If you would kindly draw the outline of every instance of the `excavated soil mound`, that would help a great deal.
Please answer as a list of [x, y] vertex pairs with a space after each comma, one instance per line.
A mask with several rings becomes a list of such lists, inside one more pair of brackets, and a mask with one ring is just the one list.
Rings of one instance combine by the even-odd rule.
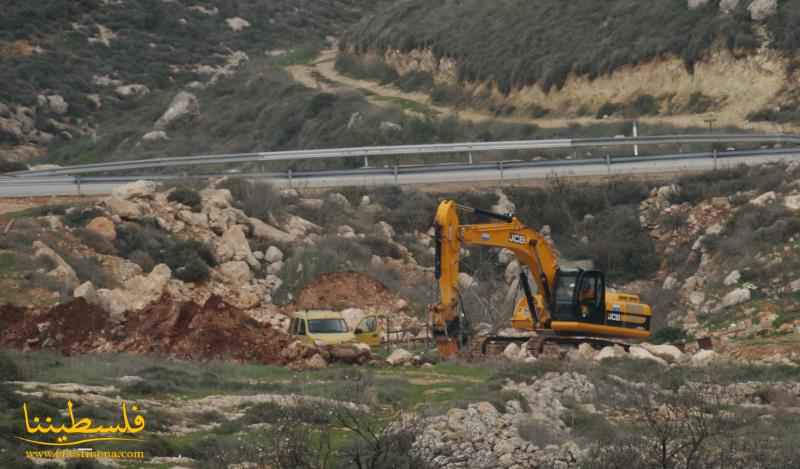
[[0, 345], [17, 348], [27, 347], [56, 349], [67, 355], [84, 352], [88, 344], [92, 344], [106, 336], [109, 331], [108, 314], [98, 307], [89, 304], [81, 297], [68, 303], [60, 304], [43, 313], [19, 308], [7, 305], [0, 307]]
[[338, 310], [348, 308], [373, 309], [387, 309], [397, 302], [400, 298], [385, 287], [382, 283], [363, 273], [351, 272], [340, 272], [321, 275], [302, 289], [293, 305], [295, 310], [319, 308], [329, 308]]
[[268, 324], [260, 324], [241, 311], [227, 304], [218, 296], [211, 296], [203, 306], [191, 302], [177, 305], [169, 301], [162, 301], [137, 314], [126, 326], [126, 331], [137, 331], [119, 344], [121, 350], [130, 352], [164, 354], [183, 359], [204, 360], [212, 359], [267, 363], [284, 363], [280, 352], [292, 341], [289, 335], [274, 329]]
[[67, 355], [97, 352], [124, 352], [167, 356], [181, 359], [204, 360], [226, 360], [275, 364], [284, 362], [280, 352], [292, 341], [289, 335], [257, 322], [238, 309], [226, 304], [219, 296], [211, 296], [203, 306], [190, 302], [178, 304], [165, 296], [156, 304], [140, 312], [129, 314], [126, 322], [120, 325], [112, 324], [108, 319], [108, 314], [80, 298], [53, 308], [43, 313], [7, 306], [0, 306], [0, 347], [43, 349], [56, 349]]

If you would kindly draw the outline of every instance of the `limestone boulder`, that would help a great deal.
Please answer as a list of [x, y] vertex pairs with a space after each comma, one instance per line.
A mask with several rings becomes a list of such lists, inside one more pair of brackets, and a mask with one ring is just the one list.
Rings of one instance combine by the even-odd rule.
[[165, 130], [178, 124], [192, 119], [200, 115], [199, 101], [195, 95], [185, 91], [180, 91], [173, 99], [168, 108], [160, 118], [154, 123], [154, 130]]
[[393, 351], [386, 360], [389, 364], [394, 366], [401, 365], [412, 362], [414, 357], [411, 353], [402, 348], [398, 348]]
[[55, 266], [51, 271], [47, 272], [48, 276], [54, 278], [68, 290], [73, 291], [79, 284], [79, 280], [75, 271], [63, 258], [52, 249], [39, 240], [33, 241], [34, 257], [44, 257], [50, 260]]
[[244, 261], [238, 260], [240, 261], [233, 261], [227, 262], [219, 266], [219, 270], [227, 282], [236, 285], [242, 285], [248, 283], [252, 278], [252, 273], [248, 264]]
[[115, 187], [114, 187], [111, 194], [113, 198], [124, 200], [130, 200], [138, 198], [152, 199], [156, 192], [157, 187], [155, 182], [143, 180], [133, 182]]

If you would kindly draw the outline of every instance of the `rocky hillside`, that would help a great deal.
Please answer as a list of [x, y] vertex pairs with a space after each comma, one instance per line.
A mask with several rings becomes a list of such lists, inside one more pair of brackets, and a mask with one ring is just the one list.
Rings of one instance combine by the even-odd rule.
[[[251, 61], [278, 69], [283, 65], [310, 59], [320, 47], [363, 14], [374, 2], [335, 0], [291, 2], [234, 1], [164, 2], [155, 0], [83, 1], [52, 1], [8, 4], [0, 21], [0, 159], [8, 161], [41, 161], [49, 151], [71, 144], [71, 159], [87, 161], [96, 151], [105, 157], [119, 146], [162, 142], [172, 137], [172, 131], [199, 116], [206, 107], [195, 95], [226, 80]], [[140, 119], [147, 124], [122, 125]], [[231, 90], [219, 90], [217, 94], [228, 94]]]
[[697, 0], [643, 1], [615, 0], [598, 7], [595, 1], [561, 2], [556, 0], [541, 2], [420, 1], [412, 0], [392, 4], [360, 22], [342, 42], [342, 49], [357, 55], [343, 57], [338, 66], [345, 71], [364, 72], [364, 61], [375, 71], [383, 63], [393, 71], [382, 79], [396, 80], [399, 86], [427, 90], [435, 102], [489, 109], [497, 113], [532, 117], [661, 118], [673, 122], [702, 124], [701, 115], [713, 113], [720, 124], [776, 130], [775, 123], [795, 126], [798, 122], [797, 99], [794, 92], [797, 37], [793, 32], [800, 11], [794, 2], [774, 0]]
[[[508, 187], [494, 191], [432, 194], [398, 187], [321, 192], [276, 191], [265, 184], [236, 179], [218, 181], [204, 189], [179, 184], [160, 188], [145, 180], [117, 188], [111, 197], [89, 204], [38, 207], [6, 215], [5, 234], [0, 241], [0, 302], [42, 310], [74, 297], [82, 297], [108, 315], [109, 324], [121, 324], [167, 296], [176, 305], [191, 302], [203, 305], [213, 296], [257, 321], [282, 329], [291, 310], [321, 305], [362, 310], [406, 311], [408, 316], [424, 319], [427, 305], [435, 301], [431, 220], [439, 199], [451, 198], [468, 205], [513, 213], [553, 239], [565, 266], [577, 260], [605, 271], [612, 287], [639, 292], [654, 308], [658, 340], [681, 341], [710, 336], [733, 353], [752, 353], [755, 358], [799, 352], [793, 341], [800, 323], [793, 251], [798, 240], [796, 165], [728, 168], [707, 174], [683, 176], [670, 185], [618, 179], [597, 186], [577, 186], [554, 180], [545, 188]], [[521, 266], [509, 252], [474, 247], [463, 250], [461, 283], [466, 310], [475, 324], [485, 322], [495, 328], [508, 327], [508, 312], [520, 288], [516, 282]], [[758, 341], [784, 345], [758, 349]]]

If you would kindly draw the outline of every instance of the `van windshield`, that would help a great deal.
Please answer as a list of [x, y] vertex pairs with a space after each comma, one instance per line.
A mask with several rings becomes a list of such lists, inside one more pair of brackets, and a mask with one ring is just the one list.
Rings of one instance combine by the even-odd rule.
[[309, 329], [310, 333], [343, 333], [348, 332], [347, 323], [342, 319], [330, 318], [332, 319], [314, 319], [308, 321]]

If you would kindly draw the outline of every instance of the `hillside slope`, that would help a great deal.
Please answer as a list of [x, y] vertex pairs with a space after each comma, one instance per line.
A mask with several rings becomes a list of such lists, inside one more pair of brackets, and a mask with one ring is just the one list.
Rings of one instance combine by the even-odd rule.
[[[504, 114], [544, 116], [663, 116], [716, 114], [722, 124], [739, 125], [760, 121], [791, 124], [797, 121], [797, 99], [791, 90], [796, 80], [793, 64], [798, 40], [795, 29], [800, 11], [792, 2], [761, 1], [647, 1], [613, 0], [600, 7], [592, 1], [564, 2], [554, 1], [526, 2], [435, 1], [408, 0], [388, 6], [354, 26], [342, 43], [342, 50], [356, 53], [355, 58], [368, 63], [384, 62], [403, 78], [399, 83], [428, 91], [435, 100], [485, 108]], [[339, 64], [346, 72], [360, 69], [344, 60]]]

